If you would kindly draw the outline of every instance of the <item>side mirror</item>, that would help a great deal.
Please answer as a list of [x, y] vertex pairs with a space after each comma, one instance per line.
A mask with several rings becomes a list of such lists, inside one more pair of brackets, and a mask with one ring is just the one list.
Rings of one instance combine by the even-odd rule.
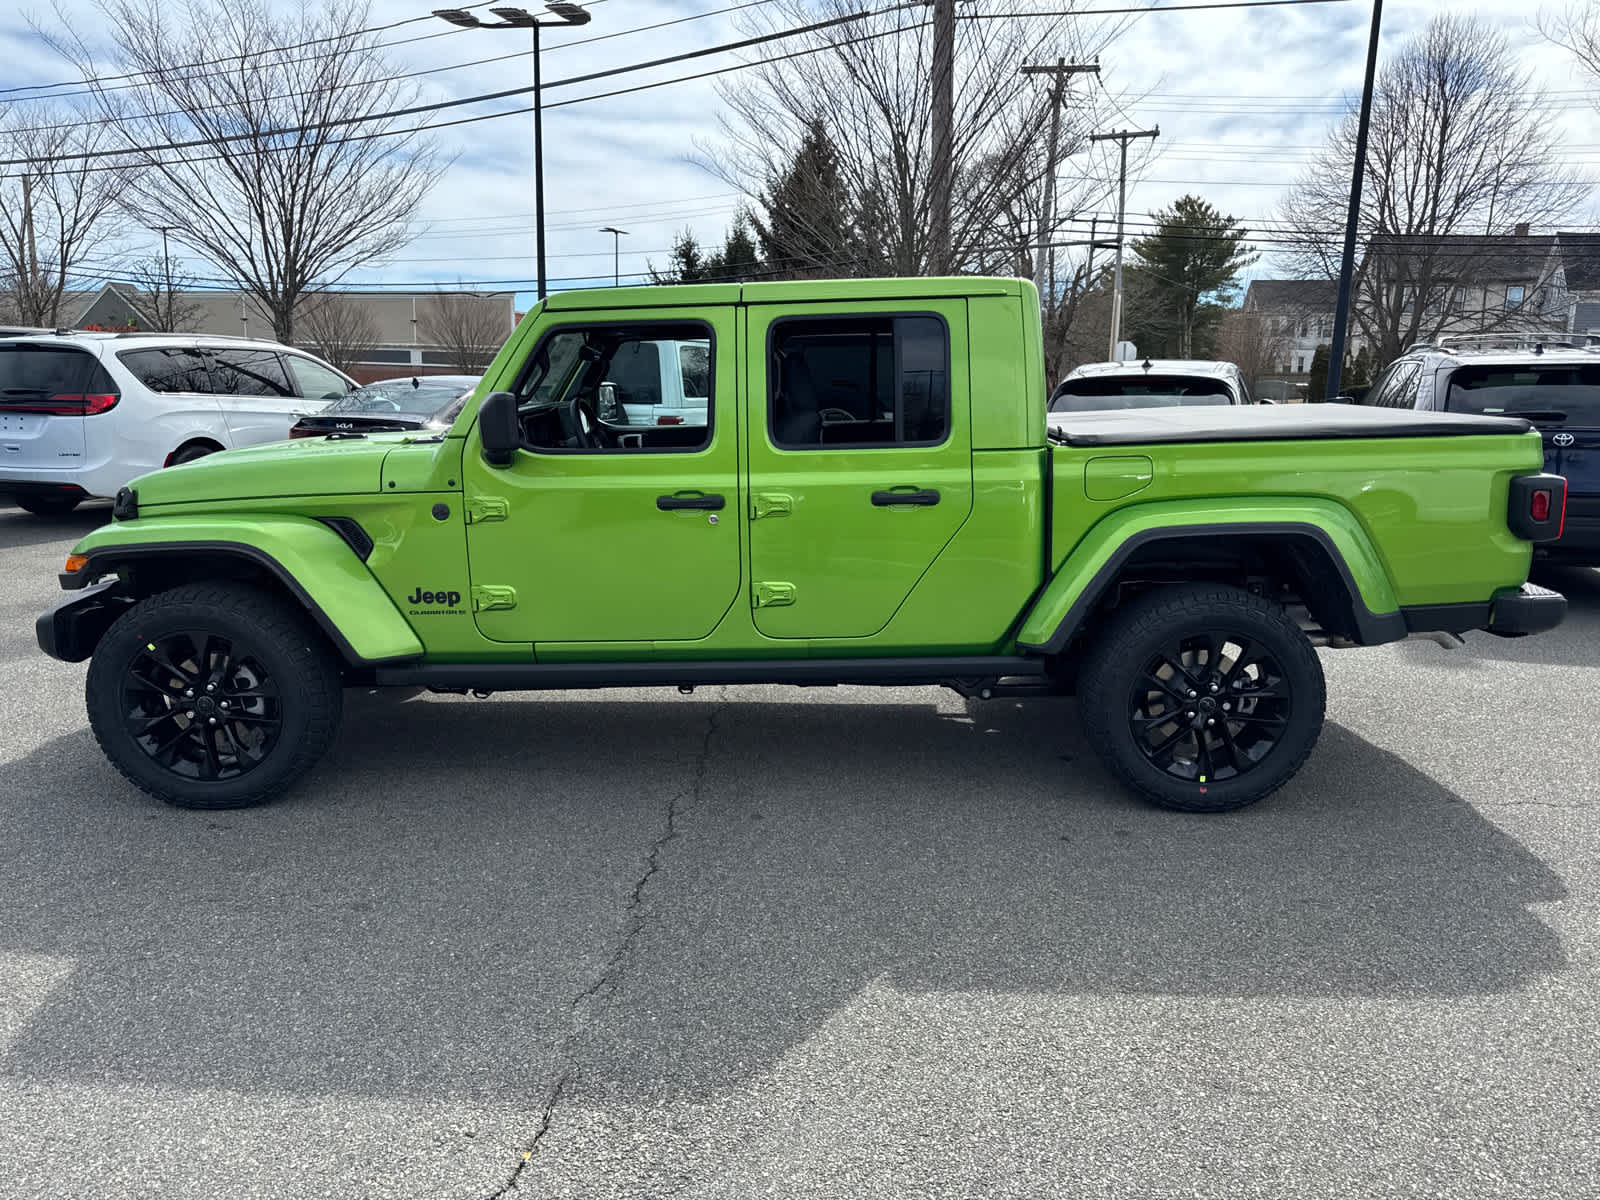
[[516, 451], [523, 445], [516, 399], [512, 393], [500, 391], [491, 393], [482, 400], [478, 415], [479, 432], [484, 461], [494, 467], [509, 467], [514, 460]]

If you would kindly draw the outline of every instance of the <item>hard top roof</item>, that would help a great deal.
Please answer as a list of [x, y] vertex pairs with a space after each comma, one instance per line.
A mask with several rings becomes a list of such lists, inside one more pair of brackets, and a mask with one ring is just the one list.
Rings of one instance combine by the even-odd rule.
[[955, 276], [777, 281], [750, 283], [704, 283], [583, 289], [552, 294], [544, 301], [547, 312], [611, 308], [687, 307], [744, 304], [803, 302], [944, 299], [1000, 295], [1020, 296], [1032, 284], [1013, 278]]
[[1082, 364], [1069, 373], [1066, 379], [1118, 375], [1137, 376], [1159, 374], [1187, 374], [1215, 378], [1230, 378], [1239, 374], [1239, 368], [1231, 362], [1219, 360], [1139, 359], [1133, 360]]

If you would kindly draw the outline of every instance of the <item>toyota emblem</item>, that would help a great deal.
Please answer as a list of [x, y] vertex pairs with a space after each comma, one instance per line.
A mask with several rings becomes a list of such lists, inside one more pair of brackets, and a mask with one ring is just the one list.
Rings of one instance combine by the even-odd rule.
[[1566, 432], [1561, 432], [1555, 434], [1552, 438], [1552, 443], [1556, 446], [1564, 448], [1573, 445], [1575, 439], [1573, 434]]

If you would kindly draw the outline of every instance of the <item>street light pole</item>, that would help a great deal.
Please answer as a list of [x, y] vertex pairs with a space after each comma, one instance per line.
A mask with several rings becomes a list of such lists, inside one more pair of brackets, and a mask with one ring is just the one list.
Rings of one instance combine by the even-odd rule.
[[614, 287], [619, 286], [620, 279], [619, 266], [619, 242], [620, 236], [627, 236], [628, 232], [617, 228], [608, 226], [609, 227], [601, 227], [598, 232], [612, 233], [614, 245]]
[[587, 24], [592, 15], [579, 4], [563, 0], [547, 0], [544, 7], [559, 20], [544, 21], [523, 9], [512, 7], [494, 7], [489, 10], [502, 20], [492, 23], [481, 22], [471, 11], [463, 9], [435, 9], [432, 14], [460, 27], [492, 29], [527, 28], [532, 32], [534, 141], [537, 298], [542, 301], [547, 294], [543, 191], [542, 145], [542, 110], [540, 64], [540, 25], [573, 26]]

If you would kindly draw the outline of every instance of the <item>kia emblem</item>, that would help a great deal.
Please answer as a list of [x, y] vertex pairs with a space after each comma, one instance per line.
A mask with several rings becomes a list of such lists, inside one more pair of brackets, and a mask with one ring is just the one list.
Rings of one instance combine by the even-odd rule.
[[1568, 432], [1561, 432], [1554, 434], [1551, 440], [1555, 446], [1564, 448], [1573, 445], [1575, 440], [1574, 435]]

